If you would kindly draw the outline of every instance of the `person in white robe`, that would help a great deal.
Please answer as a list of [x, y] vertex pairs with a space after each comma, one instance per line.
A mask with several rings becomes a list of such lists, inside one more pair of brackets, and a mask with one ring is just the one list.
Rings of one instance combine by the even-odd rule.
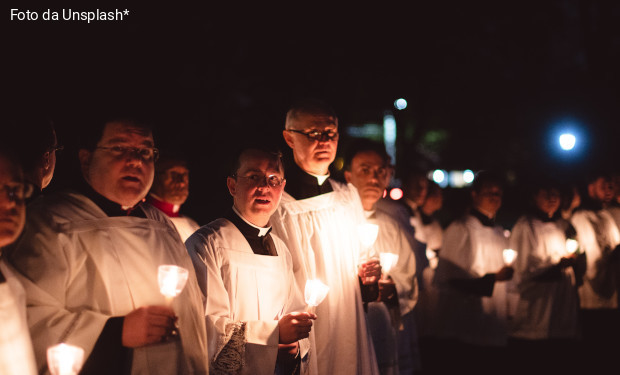
[[532, 192], [532, 202], [528, 213], [520, 217], [512, 228], [510, 239], [510, 248], [516, 251], [514, 282], [519, 295], [515, 313], [510, 322], [509, 333], [512, 338], [512, 345], [517, 357], [526, 357], [538, 364], [537, 368], [541, 370], [565, 369], [569, 370], [573, 363], [568, 363], [563, 359], [575, 345], [580, 336], [578, 313], [579, 304], [575, 272], [576, 261], [578, 257], [576, 245], [572, 247], [562, 226], [558, 225], [556, 213], [560, 205], [560, 191], [553, 182], [547, 182], [543, 179], [538, 181]]
[[207, 329], [209, 340], [208, 348], [211, 372], [218, 373], [261, 374], [316, 374], [318, 369], [309, 367], [309, 333], [316, 315], [305, 311], [304, 300], [294, 278], [292, 260], [286, 245], [276, 236], [270, 233], [269, 220], [279, 203], [285, 184], [280, 156], [263, 150], [250, 148], [241, 152], [233, 172], [227, 180], [228, 189], [234, 200], [232, 210], [223, 217], [203, 226], [186, 241], [186, 246], [192, 258], [206, 302]]
[[167, 215], [174, 225], [179, 233], [183, 242], [200, 227], [194, 220], [187, 216], [180, 213], [181, 206], [185, 203], [189, 195], [189, 170], [185, 159], [173, 156], [160, 158], [156, 165], [153, 185], [147, 197], [147, 202], [159, 209]]
[[330, 287], [326, 298], [315, 310], [319, 317], [315, 322], [311, 335], [316, 339], [318, 374], [378, 374], [378, 369], [365, 315], [362, 295], [369, 300], [377, 299], [378, 287], [377, 282], [381, 273], [378, 260], [365, 258], [361, 252], [361, 241], [357, 232], [358, 225], [364, 222], [363, 210], [357, 190], [350, 184], [345, 185], [329, 178], [329, 166], [335, 158], [338, 138], [338, 121], [334, 112], [321, 102], [309, 100], [294, 105], [287, 114], [284, 139], [292, 149], [295, 163], [286, 169], [287, 183], [280, 205], [272, 220], [273, 230], [287, 245], [291, 252], [296, 279], [300, 287], [309, 279], [319, 279]]
[[494, 222], [495, 216], [501, 205], [503, 189], [500, 179], [492, 173], [483, 171], [476, 178], [472, 187], [472, 207], [469, 213], [463, 217], [452, 222], [445, 231], [434, 281], [438, 289], [437, 314], [433, 330], [437, 337], [444, 340], [446, 354], [455, 360], [435, 365], [471, 370], [489, 370], [503, 358], [504, 350], [507, 344], [507, 296], [506, 281], [511, 279], [514, 271], [512, 267], [504, 263], [503, 250], [507, 248], [508, 242], [501, 227]]
[[377, 203], [381, 198], [391, 179], [393, 170], [390, 164], [390, 158], [382, 144], [371, 141], [361, 140], [350, 145], [345, 158], [345, 179], [357, 188], [368, 223], [379, 226], [376, 240], [372, 246], [373, 255], [380, 257], [384, 254], [394, 254], [399, 257], [389, 272], [384, 268], [384, 275], [379, 283], [380, 291], [379, 301], [368, 303], [368, 318], [380, 372], [384, 374], [409, 374], [416, 370], [420, 370], [419, 353], [413, 351], [418, 346], [410, 344], [417, 341], [416, 331], [411, 328], [413, 317], [412, 311], [416, 303], [418, 294], [415, 257], [405, 230], [403, 230], [397, 221], [381, 210], [377, 210]]
[[20, 166], [15, 157], [6, 156], [3, 147], [0, 151], [0, 318], [0, 370], [0, 374], [7, 375], [33, 375], [37, 373], [30, 335], [26, 318], [26, 299], [22, 285], [17, 279], [2, 255], [2, 250], [18, 238], [24, 226], [26, 209], [25, 202], [32, 190], [24, 181], [23, 173]]
[[[208, 370], [206, 350], [206, 332], [201, 295], [191, 261], [173, 225], [160, 211], [149, 205], [140, 205], [152, 184], [154, 163], [157, 154], [150, 129], [135, 120], [109, 120], [98, 128], [92, 127], [92, 137], [86, 138], [79, 155], [85, 182], [74, 190], [62, 191], [42, 197], [29, 206], [26, 228], [22, 237], [11, 249], [9, 259], [26, 291], [28, 320], [38, 371], [44, 373], [46, 366], [46, 351], [49, 346], [64, 343], [81, 347], [85, 353], [84, 374], [108, 373], [155, 374], [206, 374]], [[168, 305], [158, 286], [158, 269], [159, 265], [175, 265], [188, 270], [188, 279], [183, 290]]]
[[620, 269], [620, 232], [609, 212], [603, 206], [613, 198], [613, 191], [610, 177], [604, 173], [593, 171], [588, 177], [581, 205], [574, 213], [570, 220], [576, 231], [580, 250], [585, 253], [586, 265], [583, 283], [579, 288], [580, 311], [583, 328], [583, 336], [584, 352], [602, 369], [611, 364], [617, 351], [613, 351], [620, 345], [620, 312], [618, 304], [618, 280]]

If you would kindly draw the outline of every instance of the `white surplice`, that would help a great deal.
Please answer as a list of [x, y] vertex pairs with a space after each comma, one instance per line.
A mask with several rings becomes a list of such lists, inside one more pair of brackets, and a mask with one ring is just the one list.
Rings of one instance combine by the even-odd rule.
[[480, 278], [489, 273], [495, 273], [504, 266], [503, 249], [507, 248], [508, 242], [499, 226], [487, 227], [471, 214], [449, 224], [444, 234], [443, 245], [439, 254], [439, 262], [435, 275], [435, 283], [438, 289], [437, 312], [434, 331], [438, 337], [456, 339], [466, 343], [480, 345], [505, 345], [507, 341], [506, 323], [507, 319], [507, 294], [505, 282], [495, 282], [491, 297], [474, 295], [457, 290], [450, 285], [450, 280]]
[[0, 284], [0, 374], [5, 375], [33, 375], [37, 373], [30, 335], [26, 319], [26, 298], [25, 293], [20, 283], [9, 268], [10, 266], [4, 263], [4, 260], [0, 259], [0, 269], [6, 280], [7, 281]]
[[559, 263], [562, 257], [567, 256], [565, 232], [554, 221], [544, 222], [530, 216], [524, 216], [518, 219], [512, 230], [510, 240], [510, 247], [518, 253], [514, 266], [515, 270], [514, 278], [519, 294], [519, 298], [514, 316], [511, 322], [511, 335], [518, 338], [533, 339], [577, 338], [578, 332], [578, 298], [575, 277], [572, 267], [567, 267], [558, 272], [558, 279], [542, 281], [535, 280], [535, 278]]
[[[194, 264], [201, 288], [206, 297], [206, 310], [209, 360], [213, 369], [227, 367], [241, 374], [274, 374], [279, 340], [278, 320], [287, 313], [306, 310], [303, 299], [295, 282], [291, 257], [284, 243], [277, 236], [271, 235], [276, 247], [277, 256], [259, 255], [254, 253], [246, 239], [233, 223], [225, 219], [218, 219], [200, 228], [185, 243]], [[301, 374], [316, 373], [316, 368], [312, 369], [307, 366], [310, 343], [308, 339], [300, 340], [300, 354], [303, 359]], [[218, 361], [212, 364], [216, 356]]]
[[308, 279], [318, 278], [330, 287], [326, 298], [316, 309], [318, 318], [314, 323], [313, 331], [317, 350], [318, 374], [377, 374], [378, 370], [374, 352], [365, 317], [357, 273], [357, 267], [363, 260], [360, 255], [361, 243], [358, 237], [357, 226], [364, 221], [363, 208], [357, 191], [352, 184], [345, 185], [329, 179], [334, 191], [298, 201], [284, 191], [280, 205], [271, 221], [274, 232], [287, 244], [292, 256], [296, 280], [301, 289]]
[[618, 307], [617, 290], [613, 275], [613, 264], [610, 258], [611, 252], [620, 242], [620, 233], [611, 214], [605, 210], [594, 211], [590, 210], [577, 210], [570, 220], [577, 233], [577, 238], [580, 248], [586, 255], [587, 266], [583, 284], [579, 289], [580, 307], [584, 309], [614, 309]]
[[178, 232], [181, 238], [184, 243], [196, 230], [201, 227], [192, 219], [186, 216], [179, 216], [177, 217], [168, 217], [174, 225]]
[[174, 300], [172, 306], [178, 318], [179, 340], [133, 349], [132, 374], [206, 374], [208, 370], [206, 350], [206, 331], [202, 301], [191, 260], [174, 227], [161, 211], [149, 205], [144, 206], [147, 218], [131, 217], [109, 217], [94, 203], [82, 194], [71, 192], [46, 195], [28, 207], [27, 223], [23, 235], [12, 250], [10, 261], [26, 291], [28, 319], [38, 368], [42, 372], [46, 367], [46, 347], [63, 342], [85, 349], [85, 359], [89, 356], [108, 318], [125, 315], [142, 306], [166, 304], [158, 285], [158, 266], [165, 264], [177, 265], [189, 269], [189, 279], [183, 291]]

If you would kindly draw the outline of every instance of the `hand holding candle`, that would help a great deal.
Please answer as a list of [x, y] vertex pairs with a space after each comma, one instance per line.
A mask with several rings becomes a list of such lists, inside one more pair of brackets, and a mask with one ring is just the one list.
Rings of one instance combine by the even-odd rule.
[[174, 297], [181, 293], [188, 279], [188, 270], [184, 268], [173, 265], [161, 265], [158, 269], [158, 282], [161, 294], [166, 298], [166, 304], [170, 306]]
[[81, 369], [84, 357], [84, 350], [78, 347], [62, 343], [48, 348], [47, 351], [47, 359], [49, 371], [53, 375], [77, 375]]
[[307, 280], [305, 287], [305, 301], [308, 306], [308, 310], [310, 313], [312, 309], [320, 304], [324, 299], [329, 291], [329, 287], [317, 279]]

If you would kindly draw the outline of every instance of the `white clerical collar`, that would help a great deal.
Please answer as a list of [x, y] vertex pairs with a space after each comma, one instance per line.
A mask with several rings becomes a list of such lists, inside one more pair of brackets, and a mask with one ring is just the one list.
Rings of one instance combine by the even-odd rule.
[[317, 178], [317, 180], [319, 185], [323, 185], [323, 184], [330, 176], [329, 172], [327, 175], [316, 175], [311, 173], [307, 173], [310, 175], [316, 178]]
[[233, 205], [232, 209], [243, 221], [252, 227], [257, 229], [260, 231], [259, 232], [258, 236], [261, 237], [265, 236], [269, 231], [271, 228], [271, 226], [263, 228], [255, 225], [250, 222], [244, 218], [242, 214], [238, 211], [236, 207]]
[[373, 210], [364, 210], [364, 214], [366, 219], [370, 218], [372, 216], [376, 213], [376, 209], [371, 209]]

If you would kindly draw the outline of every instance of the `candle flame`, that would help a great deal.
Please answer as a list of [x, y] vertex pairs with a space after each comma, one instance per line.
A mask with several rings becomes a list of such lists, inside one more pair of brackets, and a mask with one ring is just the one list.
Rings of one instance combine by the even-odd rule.
[[158, 282], [161, 294], [168, 298], [176, 297], [184, 288], [188, 278], [189, 273], [187, 269], [173, 265], [161, 265], [158, 269]]
[[48, 367], [52, 375], [77, 375], [82, 367], [84, 355], [84, 350], [79, 347], [62, 343], [48, 348], [47, 351], [47, 355]]
[[503, 251], [503, 255], [504, 263], [509, 266], [512, 265], [512, 264], [517, 256], [517, 252], [515, 250], [511, 249], [504, 249]]
[[306, 303], [310, 306], [318, 306], [324, 299], [329, 291], [329, 287], [316, 278], [311, 280], [307, 280], [305, 287], [305, 299]]

